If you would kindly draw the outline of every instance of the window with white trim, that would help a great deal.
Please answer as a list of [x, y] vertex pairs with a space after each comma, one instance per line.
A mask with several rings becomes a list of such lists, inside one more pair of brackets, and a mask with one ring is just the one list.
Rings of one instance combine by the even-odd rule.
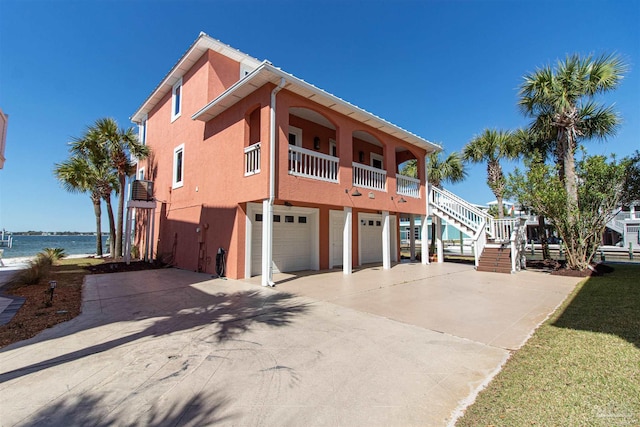
[[173, 189], [178, 188], [183, 186], [184, 176], [184, 144], [182, 144], [174, 149], [173, 162], [173, 174], [172, 187]]
[[174, 84], [172, 91], [172, 108], [171, 113], [172, 111], [171, 120], [173, 121], [177, 119], [181, 115], [182, 93], [182, 78], [180, 78], [179, 81]]
[[146, 145], [147, 133], [147, 123], [148, 117], [146, 114], [141, 121], [139, 125], [139, 142], [144, 145]]
[[373, 167], [380, 169], [384, 169], [383, 162], [384, 157], [380, 155], [375, 153], [370, 153], [370, 165]]
[[140, 180], [144, 180], [145, 175], [144, 171], [145, 172], [143, 167], [142, 167], [138, 169], [137, 179]]

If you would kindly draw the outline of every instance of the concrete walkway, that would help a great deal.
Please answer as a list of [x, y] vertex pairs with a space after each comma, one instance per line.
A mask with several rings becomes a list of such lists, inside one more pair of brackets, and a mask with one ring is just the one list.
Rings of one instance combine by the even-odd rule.
[[467, 265], [451, 264], [438, 265], [400, 264], [386, 272], [378, 268], [361, 270], [346, 278], [339, 272], [300, 276], [278, 275], [276, 289], [264, 289], [251, 281], [214, 280], [208, 275], [172, 269], [88, 276], [85, 286], [83, 312], [79, 317], [0, 351], [0, 426], [26, 425], [126, 425], [359, 426], [440, 426], [449, 423], [454, 412], [497, 371], [513, 349], [521, 344], [541, 320], [566, 297], [578, 280], [527, 272], [514, 275], [479, 273]]

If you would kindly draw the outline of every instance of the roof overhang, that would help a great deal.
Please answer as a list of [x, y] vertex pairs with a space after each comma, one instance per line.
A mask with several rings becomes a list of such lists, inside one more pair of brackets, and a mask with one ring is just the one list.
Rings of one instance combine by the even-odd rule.
[[173, 67], [151, 94], [131, 117], [131, 121], [135, 123], [140, 123], [143, 119], [173, 87], [207, 50], [211, 50], [219, 53], [231, 59], [254, 68], [260, 65], [261, 61], [244, 53], [209, 36], [205, 33], [201, 32], [196, 40]]
[[252, 72], [232, 86], [193, 115], [192, 119], [206, 122], [214, 118], [256, 90], [268, 83], [278, 85], [283, 78], [286, 82], [284, 89], [361, 123], [371, 127], [413, 145], [424, 149], [428, 152], [434, 152], [443, 150], [440, 146], [416, 135], [381, 118], [318, 88], [274, 66], [265, 60]]

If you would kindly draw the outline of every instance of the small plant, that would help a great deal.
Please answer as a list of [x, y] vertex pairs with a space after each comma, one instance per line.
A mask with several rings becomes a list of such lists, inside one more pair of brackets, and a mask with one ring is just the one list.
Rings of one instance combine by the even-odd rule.
[[137, 245], [133, 245], [131, 249], [131, 255], [133, 259], [139, 259], [140, 257], [140, 251], [138, 246]]
[[38, 254], [38, 257], [44, 257], [48, 258], [51, 262], [52, 265], [54, 263], [61, 259], [66, 257], [66, 253], [65, 253], [63, 248], [44, 248], [43, 251]]
[[52, 263], [49, 257], [38, 255], [36, 258], [28, 263], [28, 267], [15, 275], [8, 284], [15, 286], [34, 285], [39, 283], [40, 281], [48, 276]]

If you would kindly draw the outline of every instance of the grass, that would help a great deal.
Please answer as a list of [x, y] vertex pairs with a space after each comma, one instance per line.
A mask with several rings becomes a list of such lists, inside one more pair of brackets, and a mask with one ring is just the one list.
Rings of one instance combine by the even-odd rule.
[[[0, 347], [19, 341], [30, 338], [45, 329], [76, 317], [80, 312], [82, 297], [81, 292], [84, 278], [89, 272], [84, 268], [89, 266], [104, 263], [102, 259], [82, 258], [75, 258], [71, 259], [62, 259], [57, 261], [33, 283], [14, 282], [5, 292], [26, 299], [23, 305], [10, 322], [5, 325], [0, 326]], [[52, 301], [49, 286], [49, 280], [55, 280], [57, 284]]]
[[640, 279], [640, 265], [616, 265], [613, 274], [587, 279], [579, 284], [573, 293], [548, 321], [541, 326], [523, 348], [514, 354], [502, 370], [469, 408], [455, 426], [640, 426]]

